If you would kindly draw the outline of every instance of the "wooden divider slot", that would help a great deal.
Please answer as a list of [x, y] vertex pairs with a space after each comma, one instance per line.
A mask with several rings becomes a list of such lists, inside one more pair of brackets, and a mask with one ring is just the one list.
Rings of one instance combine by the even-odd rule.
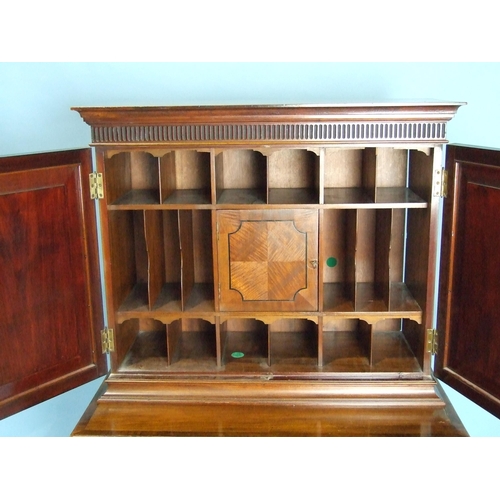
[[211, 179], [210, 156], [210, 152], [200, 152], [193, 150], [175, 150], [166, 154], [160, 158], [160, 174], [161, 198], [163, 204], [172, 205], [202, 205], [211, 203]]
[[209, 211], [193, 211], [181, 210], [178, 215], [179, 221], [180, 254], [181, 262], [181, 283], [182, 311], [214, 311], [214, 286], [211, 215]]
[[120, 365], [120, 372], [154, 373], [168, 369], [167, 339], [167, 334], [166, 325], [159, 321], [151, 319], [131, 319], [125, 321], [120, 325], [116, 326], [115, 337], [119, 341], [119, 345], [125, 346], [129, 346], [126, 352], [119, 354], [119, 359], [123, 359]]
[[344, 313], [352, 315], [354, 313], [389, 313], [400, 318], [406, 312], [416, 319], [421, 315], [421, 309], [404, 282], [404, 265], [406, 210], [399, 209], [372, 209], [346, 210], [324, 209], [322, 220], [323, 226], [320, 230], [323, 262], [321, 263], [323, 294], [323, 311], [330, 313]]
[[158, 158], [146, 152], [122, 152], [105, 159], [104, 164], [104, 171], [106, 191], [106, 198], [108, 205], [115, 205], [115, 208], [139, 208], [144, 205], [148, 206], [160, 203], [159, 168]]
[[325, 318], [323, 329], [323, 370], [356, 374], [380, 372], [385, 377], [417, 378], [421, 376], [422, 366], [406, 340], [401, 321], [397, 319], [381, 321], [372, 325], [357, 319], [341, 319]]
[[404, 149], [383, 148], [347, 149], [325, 148], [324, 185], [324, 204], [332, 208], [363, 208], [372, 205], [387, 208], [398, 207], [403, 208], [425, 208], [427, 202], [412, 191], [408, 184], [407, 173], [408, 151]]
[[276, 150], [268, 156], [268, 199], [270, 204], [318, 204], [320, 197], [319, 193], [320, 179], [319, 157], [315, 152], [299, 149]]
[[217, 366], [216, 337], [216, 330], [215, 325], [205, 320], [193, 318], [183, 318], [172, 322], [167, 327], [168, 363], [170, 368], [180, 372], [187, 371], [195, 371], [202, 372], [215, 370]]
[[216, 192], [217, 205], [244, 205], [267, 204], [267, 159], [259, 152], [251, 150], [229, 149], [218, 153], [215, 158]]
[[112, 291], [114, 307], [116, 311], [126, 311], [130, 310], [145, 311], [149, 310], [148, 287], [148, 259], [145, 235], [144, 211], [110, 211], [108, 223], [111, 259]]
[[274, 322], [269, 325], [270, 347], [270, 364], [273, 370], [290, 373], [306, 371], [313, 371], [317, 370], [318, 362], [318, 330], [317, 326], [314, 322], [304, 319], [281, 319]]
[[269, 371], [268, 348], [268, 329], [267, 325], [256, 319], [231, 318], [222, 322], [220, 330], [222, 351], [221, 355], [222, 359], [222, 366], [225, 372], [239, 372], [243, 373], [265, 371]]

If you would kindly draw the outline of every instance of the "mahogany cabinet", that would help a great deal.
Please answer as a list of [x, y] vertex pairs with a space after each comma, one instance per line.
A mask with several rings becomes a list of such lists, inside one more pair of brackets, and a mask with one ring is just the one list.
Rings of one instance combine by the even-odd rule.
[[[3, 417], [102, 374], [110, 354], [110, 373], [97, 405], [137, 402], [183, 404], [251, 404], [399, 409], [441, 408], [445, 405], [435, 389], [435, 374], [500, 418], [500, 236], [496, 219], [500, 209], [500, 152], [453, 146], [446, 149], [446, 125], [461, 103], [422, 103], [309, 106], [250, 106], [75, 108], [90, 126], [96, 165], [92, 174], [89, 150], [0, 159], [1, 321], [2, 362], [0, 388], [0, 413]], [[101, 303], [95, 211], [98, 204], [105, 295]], [[444, 223], [440, 253], [440, 210], [444, 203]], [[439, 295], [437, 290], [439, 258], [441, 271]], [[435, 372], [430, 365], [437, 351]]]

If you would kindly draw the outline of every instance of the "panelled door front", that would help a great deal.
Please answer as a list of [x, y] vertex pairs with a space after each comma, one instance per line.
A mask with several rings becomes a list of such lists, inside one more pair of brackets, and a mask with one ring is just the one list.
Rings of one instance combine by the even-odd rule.
[[91, 156], [89, 149], [0, 158], [0, 419], [101, 376], [107, 371], [106, 358], [100, 346], [100, 332], [103, 323], [94, 204], [89, 195], [89, 174], [91, 170]]
[[218, 229], [218, 262], [220, 286], [220, 311], [316, 311], [318, 307], [317, 289], [318, 275], [318, 217], [317, 210], [222, 210], [217, 213]]
[[456, 146], [449, 146], [447, 150], [448, 194], [444, 206], [443, 242], [441, 256], [438, 327], [439, 347], [436, 363], [436, 375], [455, 389], [500, 418], [500, 151]]

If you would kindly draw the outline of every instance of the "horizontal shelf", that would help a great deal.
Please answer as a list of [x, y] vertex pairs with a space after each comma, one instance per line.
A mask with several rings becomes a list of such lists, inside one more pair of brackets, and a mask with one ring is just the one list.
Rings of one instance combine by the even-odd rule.
[[184, 190], [175, 192], [160, 203], [159, 198], [159, 193], [151, 190], [134, 190], [127, 193], [119, 199], [108, 205], [109, 210], [167, 210], [190, 209], [208, 209], [212, 208], [210, 194], [205, 191], [199, 190]]
[[408, 188], [390, 187], [385, 188], [376, 188], [374, 197], [367, 190], [360, 188], [325, 188], [324, 205], [330, 208], [426, 208], [428, 204], [422, 199]]
[[224, 189], [218, 198], [217, 203], [219, 205], [241, 205], [266, 204], [266, 194], [260, 190], [256, 189]]
[[211, 203], [211, 198], [210, 191], [198, 189], [186, 189], [184, 190], [177, 190], [175, 191], [163, 201], [163, 204], [170, 205], [202, 205]]
[[370, 209], [377, 208], [381, 209], [400, 208], [427, 208], [427, 202], [407, 188], [377, 188], [375, 197], [371, 196], [363, 188], [329, 188], [325, 189], [324, 203], [319, 203], [318, 193], [313, 190], [300, 188], [277, 188], [269, 190], [268, 201], [265, 193], [257, 189], [225, 189], [220, 193], [215, 206], [211, 205], [211, 193], [204, 190], [177, 190], [160, 203], [158, 193], [153, 190], [131, 190], [108, 206], [110, 210], [150, 209], [154, 208], [161, 209], [198, 208], [203, 209], [218, 208], [222, 206], [243, 207], [250, 205], [270, 206], [281, 205], [302, 207], [305, 205], [322, 207], [330, 209]]
[[302, 205], [319, 204], [319, 199], [318, 192], [314, 190], [305, 188], [274, 188], [269, 190], [269, 205]]
[[158, 313], [174, 313], [177, 315], [181, 313], [190, 313], [191, 315], [202, 314], [213, 314], [215, 310], [212, 284], [195, 284], [183, 311], [182, 312], [181, 301], [180, 284], [164, 284], [158, 297], [152, 309], [149, 309], [148, 300], [148, 286], [144, 283], [138, 283], [134, 287], [117, 311], [117, 318], [121, 321], [135, 317], [160, 317]]
[[[422, 311], [404, 283], [392, 283], [390, 289], [390, 308], [376, 294], [374, 285], [370, 283], [361, 283], [357, 285], [357, 304], [350, 298], [346, 296], [344, 284], [329, 284], [324, 285], [324, 304], [323, 312], [307, 312], [287, 313], [286, 317], [299, 319], [304, 318], [316, 320], [322, 315], [369, 320], [385, 319], [389, 318], [400, 319], [404, 318], [413, 320], [420, 324], [422, 320]], [[241, 311], [216, 313], [213, 296], [213, 284], [195, 284], [183, 312], [181, 308], [180, 291], [180, 284], [165, 284], [153, 308], [149, 311], [147, 285], [142, 283], [135, 286], [117, 311], [117, 317], [121, 320], [136, 317], [159, 317], [157, 313], [188, 313], [192, 316], [198, 314], [216, 314], [223, 320], [230, 318], [256, 318], [260, 316], [267, 322], [272, 322], [283, 317], [283, 313], [268, 313], [246, 312]]]
[[116, 200], [115, 200], [108, 206], [120, 206], [126, 208], [133, 206], [152, 205], [159, 205], [160, 201], [159, 191], [155, 190], [141, 189], [134, 189], [129, 191]]
[[355, 298], [348, 296], [346, 292], [346, 285], [342, 283], [326, 283], [324, 286], [324, 305], [323, 312], [339, 316], [365, 319], [365, 317], [382, 318], [404, 318], [411, 319], [420, 324], [422, 321], [422, 309], [414, 298], [404, 283], [391, 283], [389, 291], [389, 304], [385, 303], [376, 292], [376, 286], [372, 283], [356, 283]]

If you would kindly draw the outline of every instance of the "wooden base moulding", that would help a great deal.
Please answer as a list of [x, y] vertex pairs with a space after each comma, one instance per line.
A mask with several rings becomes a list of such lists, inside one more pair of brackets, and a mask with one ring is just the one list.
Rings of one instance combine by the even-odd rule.
[[391, 381], [347, 382], [316, 380], [272, 380], [264, 375], [261, 382], [256, 380], [176, 379], [121, 378], [112, 374], [107, 381], [107, 389], [100, 399], [102, 403], [124, 401], [177, 403], [256, 404], [289, 405], [344, 407], [443, 407], [444, 403], [435, 390], [435, 383], [431, 381], [408, 381], [395, 384]]

